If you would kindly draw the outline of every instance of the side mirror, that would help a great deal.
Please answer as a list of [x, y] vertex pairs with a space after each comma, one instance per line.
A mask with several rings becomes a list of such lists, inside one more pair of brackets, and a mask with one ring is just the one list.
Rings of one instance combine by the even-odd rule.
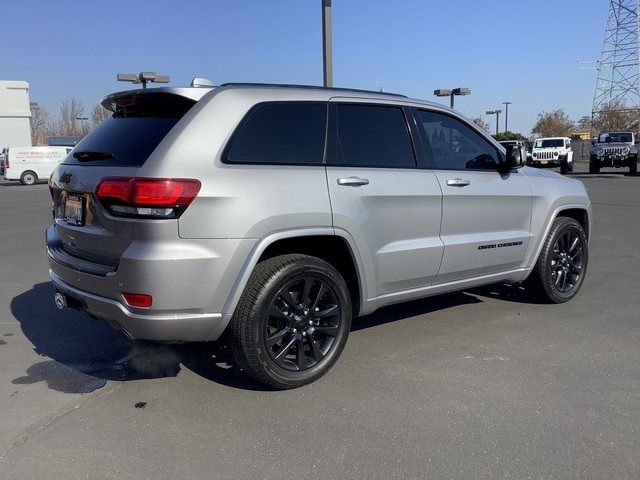
[[527, 154], [525, 148], [521, 146], [517, 145], [508, 145], [506, 149], [506, 159], [503, 165], [503, 171], [508, 171], [513, 169], [517, 169], [525, 166], [526, 162]]

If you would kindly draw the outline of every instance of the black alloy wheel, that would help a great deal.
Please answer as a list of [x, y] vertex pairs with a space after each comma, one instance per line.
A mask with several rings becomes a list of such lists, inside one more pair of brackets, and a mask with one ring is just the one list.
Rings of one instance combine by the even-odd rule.
[[286, 254], [264, 260], [257, 265], [248, 282], [229, 326], [229, 332], [231, 351], [238, 366], [255, 379], [273, 387], [282, 389], [295, 388], [314, 381], [326, 373], [338, 359], [346, 343], [350, 331], [352, 314], [350, 291], [344, 279], [332, 265], [317, 257], [299, 254]]
[[271, 358], [279, 367], [289, 371], [304, 371], [314, 366], [324, 358], [334, 343], [341, 321], [341, 312], [337, 295], [332, 286], [322, 279], [310, 276], [308, 277], [299, 277], [289, 282], [278, 292], [267, 313], [264, 336], [265, 346]]
[[527, 291], [539, 300], [546, 303], [561, 303], [571, 300], [579, 291], [584, 281], [587, 269], [589, 256], [587, 235], [581, 224], [573, 218], [567, 217], [557, 217], [553, 223], [534, 267], [528, 278], [523, 282]]
[[583, 260], [585, 252], [581, 237], [575, 230], [567, 229], [559, 235], [554, 245], [551, 260], [550, 272], [554, 286], [561, 294], [570, 294], [573, 289], [580, 285], [581, 281], [583, 266]]

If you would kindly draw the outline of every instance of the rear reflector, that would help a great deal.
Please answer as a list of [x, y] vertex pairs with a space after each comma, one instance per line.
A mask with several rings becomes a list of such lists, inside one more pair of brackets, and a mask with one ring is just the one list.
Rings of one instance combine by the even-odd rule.
[[152, 296], [147, 294], [141, 294], [121, 292], [127, 304], [133, 307], [142, 308], [151, 308], [152, 304]]
[[95, 193], [100, 200], [114, 215], [131, 216], [139, 216], [159, 218], [176, 218], [181, 214], [197, 195], [201, 186], [200, 181], [193, 179], [172, 179], [138, 178], [110, 178], [102, 180], [97, 186]]

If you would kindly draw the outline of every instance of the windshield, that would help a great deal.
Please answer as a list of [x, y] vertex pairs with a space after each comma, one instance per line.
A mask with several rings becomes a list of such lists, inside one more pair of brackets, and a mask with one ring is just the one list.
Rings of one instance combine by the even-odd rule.
[[534, 148], [548, 148], [563, 147], [564, 145], [564, 140], [562, 139], [539, 139], [535, 141]]
[[621, 132], [619, 133], [604, 133], [599, 135], [598, 143], [633, 143], [633, 137], [632, 133], [628, 132]]

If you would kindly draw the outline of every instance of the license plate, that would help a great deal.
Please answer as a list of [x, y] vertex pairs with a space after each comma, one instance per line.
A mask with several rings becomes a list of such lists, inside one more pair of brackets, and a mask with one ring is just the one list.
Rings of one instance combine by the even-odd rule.
[[83, 225], [84, 221], [83, 208], [83, 197], [76, 195], [67, 195], [65, 203], [64, 212], [64, 218], [67, 223], [74, 225], [79, 226]]
[[548, 160], [543, 160], [542, 159], [541, 164], [546, 165], [544, 164], [548, 164]]

